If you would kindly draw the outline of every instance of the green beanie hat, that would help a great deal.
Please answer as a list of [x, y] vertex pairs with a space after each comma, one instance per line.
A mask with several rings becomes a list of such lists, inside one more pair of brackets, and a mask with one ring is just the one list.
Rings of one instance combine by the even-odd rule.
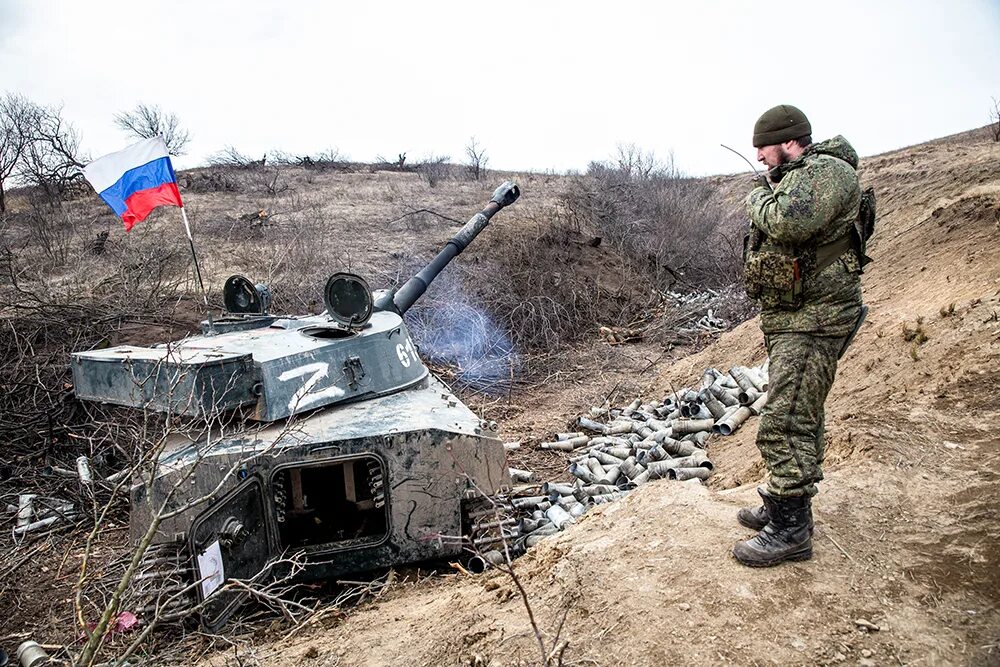
[[812, 131], [810, 122], [802, 111], [792, 105], [778, 105], [765, 112], [757, 121], [754, 127], [753, 146], [757, 148], [770, 145], [779, 144], [801, 137], [811, 135]]

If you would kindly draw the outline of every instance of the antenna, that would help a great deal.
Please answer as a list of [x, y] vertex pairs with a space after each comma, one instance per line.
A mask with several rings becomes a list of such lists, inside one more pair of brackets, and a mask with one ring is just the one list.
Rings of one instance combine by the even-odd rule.
[[751, 168], [754, 171], [755, 175], [760, 176], [760, 174], [757, 169], [745, 156], [734, 149], [724, 144], [720, 144], [720, 146], [732, 152], [738, 156], [746, 162]]

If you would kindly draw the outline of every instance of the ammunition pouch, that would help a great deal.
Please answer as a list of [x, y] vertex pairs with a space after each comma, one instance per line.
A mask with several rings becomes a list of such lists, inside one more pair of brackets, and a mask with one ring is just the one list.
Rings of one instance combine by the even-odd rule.
[[783, 310], [797, 310], [804, 304], [805, 277], [814, 263], [814, 255], [807, 253], [802, 256], [794, 256], [778, 251], [756, 250], [747, 250], [744, 268], [744, 280], [747, 293], [750, 298], [760, 301], [763, 308], [775, 308]]
[[803, 305], [806, 282], [829, 266], [846, 252], [852, 249], [852, 235], [848, 234], [841, 238], [818, 247], [803, 249], [797, 256], [778, 251], [757, 250], [745, 249], [744, 279], [748, 297], [760, 301], [763, 308], [795, 311]]

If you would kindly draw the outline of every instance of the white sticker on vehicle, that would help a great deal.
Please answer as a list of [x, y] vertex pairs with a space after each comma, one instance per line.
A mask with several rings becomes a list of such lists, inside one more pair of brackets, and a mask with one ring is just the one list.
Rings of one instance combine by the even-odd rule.
[[207, 597], [220, 587], [225, 582], [225, 575], [219, 540], [216, 540], [197, 556], [197, 561], [203, 599]]

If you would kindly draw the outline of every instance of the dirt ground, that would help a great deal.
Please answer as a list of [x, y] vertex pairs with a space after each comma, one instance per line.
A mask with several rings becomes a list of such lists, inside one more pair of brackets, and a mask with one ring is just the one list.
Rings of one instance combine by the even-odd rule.
[[[754, 443], [755, 424], [709, 445], [718, 473], [707, 485], [661, 481], [650, 483], [619, 502], [590, 510], [575, 527], [544, 541], [517, 562], [515, 571], [550, 647], [557, 637], [569, 642], [564, 662], [579, 665], [745, 664], [1000, 665], [1000, 439], [995, 430], [1000, 405], [1000, 146], [969, 134], [863, 160], [863, 179], [878, 189], [880, 220], [863, 286], [871, 312], [856, 342], [844, 358], [827, 407], [828, 445], [827, 474], [817, 501], [814, 560], [763, 570], [744, 569], [729, 556], [730, 544], [748, 535], [734, 519], [737, 508], [753, 502], [762, 471]], [[325, 620], [283, 639], [248, 641], [201, 664], [233, 665], [242, 660], [309, 666], [516, 664], [540, 659], [526, 608], [510, 578], [497, 572], [475, 577], [453, 574], [396, 586], [378, 600], [336, 620]], [[704, 368], [760, 361], [764, 352], [756, 319], [738, 327], [701, 352], [685, 358], [644, 345], [574, 350], [580, 363], [540, 386], [513, 394], [512, 399], [474, 406], [502, 421], [505, 436], [525, 442], [511, 462], [555, 473], [565, 462], [531, 447], [613, 390], [657, 396], [697, 380]]]
[[[995, 429], [1000, 410], [1000, 145], [972, 131], [862, 160], [862, 179], [879, 193], [879, 224], [863, 284], [869, 317], [843, 361], [827, 407], [827, 475], [815, 504], [817, 526], [813, 560], [761, 571], [743, 568], [728, 555], [732, 543], [749, 535], [734, 521], [737, 508], [754, 502], [763, 471], [754, 442], [756, 423], [708, 444], [717, 473], [707, 484], [655, 481], [613, 504], [592, 509], [571, 529], [545, 540], [516, 562], [515, 572], [527, 595], [527, 608], [511, 578], [497, 571], [473, 577], [444, 566], [436, 576], [410, 572], [374, 600], [346, 612], [324, 608], [307, 626], [260, 625], [214, 637], [192, 636], [189, 664], [227, 666], [296, 664], [305, 667], [540, 664], [539, 648], [529, 621], [529, 606], [549, 647], [567, 640], [564, 665], [753, 664], [1000, 665], [1000, 439]], [[315, 174], [294, 170], [281, 175], [291, 187], [276, 194], [185, 194], [203, 248], [208, 278], [217, 287], [234, 270], [307, 290], [309, 281], [366, 261], [379, 275], [388, 275], [412, 254], [428, 255], [453, 233], [456, 224], [433, 214], [408, 215], [423, 208], [463, 221], [482, 198], [482, 183], [451, 182], [431, 192], [413, 173]], [[760, 362], [765, 352], [757, 321], [751, 319], [694, 354], [644, 341], [619, 346], [590, 341], [553, 353], [539, 379], [499, 397], [472, 395], [467, 402], [485, 418], [499, 421], [504, 439], [523, 442], [509, 461], [551, 480], [565, 475], [566, 458], [536, 447], [608, 395], [621, 403], [639, 395], [656, 398], [697, 381], [705, 368]], [[66, 534], [35, 544], [15, 577], [0, 582], [0, 639], [6, 646], [31, 636], [54, 642], [73, 642], [71, 591], [81, 547], [77, 536]], [[159, 212], [128, 238], [113, 228], [109, 247], [128, 259], [186, 250], [166, 234], [175, 222]], [[544, 227], [561, 186], [558, 177], [533, 174], [520, 179], [525, 194], [502, 224]], [[746, 188], [746, 177], [710, 178], [728, 207], [737, 209]], [[67, 276], [102, 273], [110, 259], [94, 256], [66, 267]], [[75, 231], [70, 244], [81, 247], [108, 224], [106, 215]], [[128, 333], [130, 342], [154, 342], [177, 331], [167, 327]], [[105, 534], [98, 550], [121, 549], [122, 526]], [[267, 235], [246, 222], [265, 210]], [[177, 328], [191, 327], [197, 318], [178, 314]], [[587, 260], [599, 268], [603, 246]], [[459, 261], [476, 262], [475, 249]], [[286, 299], [285, 308], [309, 304]]]

